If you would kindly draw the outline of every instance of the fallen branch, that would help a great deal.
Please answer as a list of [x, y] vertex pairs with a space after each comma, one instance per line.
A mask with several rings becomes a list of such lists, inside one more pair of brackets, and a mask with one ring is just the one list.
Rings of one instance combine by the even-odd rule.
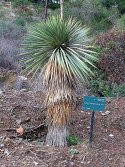
[[9, 129], [4, 129], [0, 130], [1, 131], [6, 131], [11, 132], [12, 131], [16, 131], [16, 128], [7, 128]]
[[[44, 124], [45, 123], [41, 124], [38, 126], [31, 129], [27, 129], [27, 131], [24, 131], [24, 133], [20, 135], [16, 136], [18, 137], [25, 138], [23, 137], [28, 136], [28, 134], [32, 134], [34, 132], [38, 132], [36, 131], [43, 130], [44, 131], [46, 127]], [[44, 136], [46, 133], [43, 133]]]
[[[27, 133], [28, 133], [39, 130], [44, 129], [46, 128], [44, 127], [46, 127], [44, 123], [42, 124], [39, 125], [39, 126], [31, 128], [25, 129], [25, 133], [24, 131], [23, 135]], [[17, 128], [7, 128], [9, 129], [4, 129], [0, 130], [1, 131], [6, 131], [11, 132], [12, 131], [16, 132]]]

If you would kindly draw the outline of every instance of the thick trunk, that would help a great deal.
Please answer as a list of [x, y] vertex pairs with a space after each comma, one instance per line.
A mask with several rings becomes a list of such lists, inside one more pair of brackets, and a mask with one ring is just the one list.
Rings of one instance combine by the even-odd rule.
[[55, 67], [55, 62], [51, 62], [49, 63], [48, 64], [45, 72], [44, 83], [44, 84], [47, 90], [47, 94], [46, 96], [45, 103], [47, 106], [48, 107], [47, 112], [47, 117], [48, 133], [46, 139], [46, 144], [55, 146], [62, 147], [67, 145], [67, 141], [66, 138], [68, 134], [67, 129], [67, 125], [68, 127], [71, 118], [73, 101], [74, 99], [74, 92], [75, 88], [74, 85], [74, 81], [73, 83], [70, 77], [70, 81], [67, 75], [61, 66], [57, 64]]
[[48, 127], [48, 132], [46, 140], [46, 143], [49, 147], [50, 145], [53, 146], [62, 147], [67, 146], [67, 142], [66, 139], [68, 135], [69, 134], [66, 126], [62, 127], [57, 126], [53, 125], [52, 125]]
[[49, 145], [61, 147], [67, 146], [67, 141], [66, 139], [69, 133], [68, 132], [67, 127], [71, 117], [72, 108], [72, 104], [69, 100], [69, 102], [64, 102], [57, 104], [54, 106], [50, 106], [47, 111], [47, 115], [48, 133], [46, 139], [46, 144]]

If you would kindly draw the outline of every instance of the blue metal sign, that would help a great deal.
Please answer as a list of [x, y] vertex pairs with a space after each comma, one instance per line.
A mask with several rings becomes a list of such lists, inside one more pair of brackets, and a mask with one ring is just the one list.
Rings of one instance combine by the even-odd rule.
[[87, 110], [96, 111], [104, 112], [105, 108], [105, 98], [99, 98], [101, 97], [97, 98], [99, 97], [89, 96], [84, 96], [82, 106], [83, 110]]
[[90, 128], [91, 126], [90, 133], [90, 141], [89, 139], [90, 146], [91, 146], [93, 139], [93, 135], [94, 121], [94, 117], [95, 111], [97, 111], [104, 112], [105, 108], [105, 98], [99, 98], [101, 97], [97, 98], [99, 97], [89, 96], [84, 96], [82, 106], [83, 110], [91, 110], [92, 112], [91, 121]]

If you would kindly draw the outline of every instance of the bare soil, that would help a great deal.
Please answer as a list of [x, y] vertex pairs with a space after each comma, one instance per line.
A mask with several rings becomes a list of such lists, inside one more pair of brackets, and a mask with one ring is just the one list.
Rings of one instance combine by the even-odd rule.
[[[107, 101], [105, 113], [95, 113], [94, 135], [93, 144], [91, 148], [88, 143], [89, 140], [91, 112], [82, 111], [81, 102], [81, 98], [78, 100], [76, 108], [73, 112], [72, 120], [70, 126], [70, 133], [78, 136], [80, 140], [79, 144], [75, 146], [71, 146], [63, 148], [57, 148], [51, 147], [44, 145], [44, 143], [47, 131], [47, 127], [45, 125], [45, 113], [46, 109], [43, 104], [43, 102], [45, 95], [39, 91], [38, 93], [28, 92], [24, 90], [18, 91], [12, 91], [0, 92], [0, 167], [66, 167], [125, 167], [125, 98], [115, 99], [107, 99]], [[24, 130], [24, 135], [19, 135], [15, 130], [21, 126], [22, 126]], [[71, 154], [70, 152], [71, 148], [79, 150], [79, 154]]]

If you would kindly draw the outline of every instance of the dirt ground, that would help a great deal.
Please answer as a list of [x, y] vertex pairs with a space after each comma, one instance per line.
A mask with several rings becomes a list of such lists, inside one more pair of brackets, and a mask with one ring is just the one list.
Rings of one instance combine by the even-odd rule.
[[[45, 146], [44, 143], [47, 130], [46, 126], [42, 126], [45, 120], [45, 107], [43, 106], [44, 94], [39, 92], [38, 93], [28, 92], [24, 90], [18, 91], [12, 91], [0, 92], [0, 167], [66, 167], [125, 167], [125, 98], [115, 99], [107, 99], [107, 101], [105, 113], [95, 113], [94, 136], [94, 140], [91, 148], [88, 143], [90, 130], [90, 123], [91, 113], [89, 112], [82, 111], [81, 102], [80, 98], [78, 102], [76, 108], [73, 112], [73, 116], [72, 121], [70, 127], [70, 132], [80, 138], [79, 145], [62, 148], [57, 148]], [[19, 135], [15, 130], [21, 126], [22, 126], [24, 130], [24, 135]], [[71, 154], [71, 149], [77, 149], [79, 154]]]

